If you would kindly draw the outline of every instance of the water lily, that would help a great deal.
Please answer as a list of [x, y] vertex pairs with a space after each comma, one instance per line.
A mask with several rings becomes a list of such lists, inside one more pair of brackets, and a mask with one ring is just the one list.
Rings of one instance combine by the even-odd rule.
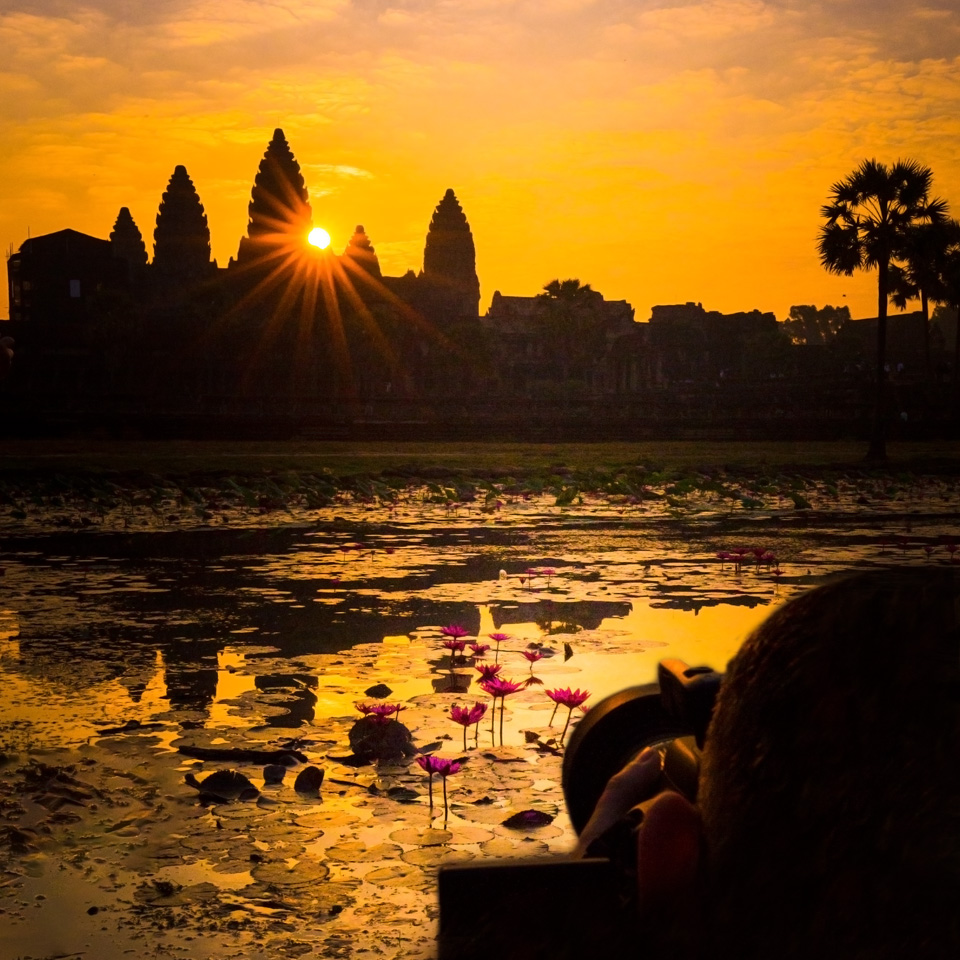
[[[523, 688], [523, 684], [495, 676], [481, 682], [481, 687], [494, 699], [494, 717], [495, 715], [495, 703], [497, 698], [501, 698], [500, 723], [500, 741], [502, 747], [503, 739], [504, 701], [507, 696]], [[493, 733], [493, 717], [492, 715], [491, 733]]]
[[460, 624], [454, 623], [441, 628], [441, 636], [449, 637], [457, 639], [471, 635], [469, 630], [468, 630]]
[[557, 708], [562, 705], [568, 707], [568, 716], [560, 738], [560, 743], [562, 744], [569, 725], [573, 709], [577, 707], [582, 707], [583, 703], [589, 698], [590, 692], [585, 690], [565, 688], [558, 688], [545, 691], [548, 697], [556, 703], [550, 723], [552, 725]]
[[463, 749], [467, 750], [467, 728], [472, 725], [478, 725], [479, 721], [485, 714], [487, 709], [487, 705], [480, 702], [476, 702], [471, 709], [454, 704], [451, 708], [451, 718], [456, 722], [463, 726]]
[[402, 705], [398, 703], [393, 704], [383, 703], [370, 704], [365, 702], [356, 702], [355, 706], [364, 716], [368, 716], [378, 723], [385, 724], [393, 717], [397, 719], [402, 709]]
[[481, 686], [484, 681], [494, 678], [502, 669], [503, 665], [495, 662], [493, 663], [484, 663], [475, 665], [477, 670], [480, 674], [481, 680]]
[[469, 646], [475, 658], [482, 658], [490, 648], [488, 644], [476, 643], [471, 643]]
[[417, 763], [428, 775], [428, 782], [429, 804], [432, 811], [433, 808], [432, 777], [434, 773], [439, 772], [442, 761], [438, 758], [428, 754], [416, 758]]
[[493, 640], [497, 645], [495, 653], [495, 661], [498, 661], [500, 645], [501, 643], [510, 639], [510, 635], [500, 632], [488, 634], [489, 639]]

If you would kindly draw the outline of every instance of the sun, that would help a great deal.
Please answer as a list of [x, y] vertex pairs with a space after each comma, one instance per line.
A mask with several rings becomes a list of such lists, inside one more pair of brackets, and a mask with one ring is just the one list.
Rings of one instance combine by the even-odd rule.
[[310, 244], [321, 249], [328, 247], [331, 241], [331, 237], [327, 231], [320, 227], [315, 227], [310, 232], [307, 239]]

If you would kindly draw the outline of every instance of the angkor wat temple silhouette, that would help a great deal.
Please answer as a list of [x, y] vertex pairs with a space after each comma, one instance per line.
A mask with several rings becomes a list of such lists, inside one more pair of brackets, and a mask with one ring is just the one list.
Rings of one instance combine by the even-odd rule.
[[[282, 130], [276, 129], [253, 181], [247, 228], [235, 258], [222, 268], [213, 260], [205, 208], [185, 167], [177, 165], [159, 204], [151, 263], [142, 234], [126, 206], [120, 209], [108, 241], [68, 229], [28, 239], [8, 260], [11, 320], [2, 327], [17, 340], [14, 373], [0, 384], [3, 432], [32, 434], [97, 430], [135, 435], [266, 436], [513, 436], [525, 438], [737, 435], [841, 435], [866, 429], [868, 406], [864, 390], [873, 342], [869, 320], [858, 322], [845, 350], [800, 350], [771, 313], [719, 314], [694, 303], [654, 307], [649, 322], [638, 323], [627, 301], [608, 301], [579, 280], [552, 281], [535, 297], [494, 296], [482, 316], [474, 237], [454, 190], [445, 190], [426, 231], [422, 270], [395, 277], [383, 276], [374, 245], [360, 225], [340, 255], [307, 244], [313, 216], [303, 175]], [[891, 319], [890, 355], [894, 363], [920, 365], [916, 314]]]

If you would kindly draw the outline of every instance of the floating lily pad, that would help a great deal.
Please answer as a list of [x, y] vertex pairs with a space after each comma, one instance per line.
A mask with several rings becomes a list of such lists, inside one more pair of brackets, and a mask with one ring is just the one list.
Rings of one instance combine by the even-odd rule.
[[255, 865], [250, 872], [255, 879], [271, 886], [292, 887], [306, 886], [324, 880], [329, 876], [330, 870], [326, 864], [315, 860], [302, 860], [292, 864], [281, 861], [266, 862]]
[[432, 846], [419, 848], [402, 853], [401, 858], [404, 862], [423, 867], [432, 868], [442, 865], [468, 861], [475, 858], [475, 854], [468, 851], [440, 846]]
[[394, 844], [379, 844], [370, 848], [361, 841], [347, 841], [327, 848], [326, 855], [330, 860], [354, 863], [361, 862], [369, 862], [392, 859], [402, 854], [402, 848]]
[[405, 863], [392, 863], [373, 870], [365, 874], [363, 879], [370, 883], [386, 886], [411, 887], [424, 888], [429, 882], [422, 869], [411, 864]]
[[453, 833], [447, 830], [429, 828], [421, 830], [414, 828], [405, 828], [389, 833], [389, 839], [397, 843], [426, 847], [449, 843], [453, 838]]

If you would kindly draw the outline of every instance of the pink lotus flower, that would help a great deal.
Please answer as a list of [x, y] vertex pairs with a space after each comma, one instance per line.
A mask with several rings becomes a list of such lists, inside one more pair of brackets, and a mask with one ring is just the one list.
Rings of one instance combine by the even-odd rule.
[[444, 820], [448, 818], [448, 807], [446, 781], [448, 776], [459, 772], [463, 766], [460, 762], [441, 758], [430, 755], [417, 757], [417, 764], [428, 773], [429, 806], [433, 810], [432, 779], [433, 774], [437, 773], [441, 776], [443, 784], [444, 806]]
[[481, 681], [485, 681], [491, 679], [502, 670], [502, 665], [498, 663], [484, 663], [480, 664], [476, 664], [476, 668], [481, 676]]
[[500, 632], [488, 634], [488, 637], [496, 643], [495, 662], [497, 662], [499, 657], [499, 650], [501, 642], [507, 641], [511, 639], [510, 635]]
[[556, 705], [549, 724], [552, 725], [557, 708], [561, 705], [568, 707], [568, 716], [560, 738], [560, 743], [562, 744], [572, 716], [572, 710], [577, 707], [581, 707], [584, 702], [589, 698], [590, 692], [585, 690], [565, 688], [558, 688], [545, 691], [548, 697], [554, 701]]
[[572, 690], [569, 688], [555, 688], [557, 689], [545, 691], [547, 695], [556, 703], [567, 707], [570, 709], [581, 706], [590, 696], [590, 692], [585, 690], [581, 691], [580, 689]]
[[464, 637], [469, 636], [470, 632], [460, 624], [451, 624], [442, 628], [441, 629], [441, 635], [457, 639]]
[[503, 698], [521, 689], [522, 684], [494, 676], [489, 679], [481, 681], [482, 688], [494, 698]]
[[523, 655], [529, 662], [532, 670], [532, 665], [543, 658], [543, 653], [536, 649], [532, 650], [527, 650], [522, 651]]
[[421, 768], [429, 774], [439, 772], [440, 766], [444, 761], [431, 754], [416, 757], [416, 762]]
[[454, 639], [451, 638], [443, 641], [443, 647], [450, 650], [453, 653], [463, 653], [466, 647], [466, 643], [464, 640]]
[[494, 699], [494, 710], [491, 717], [491, 734], [493, 738], [496, 698], [501, 698], [500, 721], [500, 741], [502, 746], [503, 740], [504, 703], [507, 696], [523, 688], [523, 684], [504, 679], [500, 677], [495, 676], [480, 682], [481, 687]]
[[467, 727], [474, 724], [478, 725], [480, 720], [485, 714], [487, 709], [487, 705], [476, 701], [472, 708], [467, 708], [456, 705], [451, 706], [451, 718], [456, 722], [463, 726], [463, 748], [466, 752], [467, 746], [466, 738], [467, 736]]
[[365, 716], [370, 716], [375, 722], [383, 724], [387, 723], [394, 715], [398, 716], [402, 708], [400, 703], [393, 704], [381, 703], [370, 704], [363, 702], [359, 702], [354, 705]]
[[490, 648], [488, 644], [474, 643], [469, 645], [474, 657], [480, 658], [484, 657], [486, 653]]

